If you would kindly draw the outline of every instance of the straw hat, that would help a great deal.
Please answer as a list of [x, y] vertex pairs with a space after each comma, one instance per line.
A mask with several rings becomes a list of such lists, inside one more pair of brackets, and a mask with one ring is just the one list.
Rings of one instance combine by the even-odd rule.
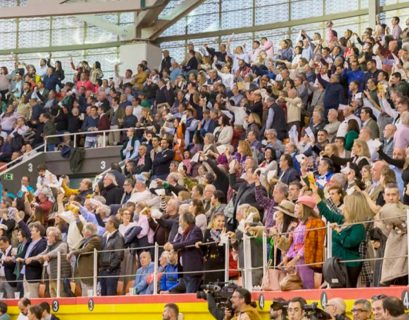
[[295, 206], [294, 203], [288, 200], [282, 200], [279, 205], [274, 207], [277, 211], [283, 212], [283, 213], [288, 215], [291, 217], [296, 218], [294, 211]]

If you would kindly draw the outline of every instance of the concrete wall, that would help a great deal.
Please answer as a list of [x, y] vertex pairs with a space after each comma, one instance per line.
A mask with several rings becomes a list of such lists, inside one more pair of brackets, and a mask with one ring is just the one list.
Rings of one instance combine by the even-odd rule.
[[138, 64], [143, 60], [147, 60], [150, 68], [158, 68], [160, 64], [161, 60], [161, 48], [148, 42], [138, 42], [134, 43], [120, 46], [120, 62], [122, 63], [119, 67], [121, 76], [124, 73], [126, 69], [130, 69], [135, 72]]

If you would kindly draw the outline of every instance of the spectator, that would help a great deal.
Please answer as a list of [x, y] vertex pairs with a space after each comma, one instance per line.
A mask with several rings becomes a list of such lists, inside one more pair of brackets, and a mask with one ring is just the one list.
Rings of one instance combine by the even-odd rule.
[[75, 277], [79, 277], [83, 296], [88, 295], [89, 290], [93, 290], [93, 278], [94, 272], [93, 268], [94, 264], [94, 249], [100, 251], [102, 247], [100, 238], [97, 234], [97, 229], [94, 223], [86, 223], [84, 226], [82, 222], [77, 221], [78, 229], [82, 231], [84, 238], [80, 243], [77, 250], [73, 250], [68, 254], [67, 258], [75, 257], [76, 259]]
[[177, 252], [173, 251], [174, 252], [163, 251], [160, 258], [160, 263], [162, 267], [161, 271], [159, 292], [162, 294], [168, 293], [174, 288], [178, 285], [178, 277], [179, 279], [178, 270], [178, 259]]
[[2, 301], [0, 303], [0, 320], [11, 320], [10, 316], [7, 313], [8, 308], [6, 303]]
[[[354, 301], [354, 303], [353, 307], [351, 311], [355, 320], [367, 320], [371, 319], [371, 313], [372, 315], [371, 308], [371, 303], [367, 300], [363, 299], [359, 299]], [[375, 319], [377, 319], [376, 316]]]
[[193, 293], [198, 291], [202, 278], [200, 271], [203, 270], [203, 256], [201, 250], [194, 246], [197, 242], [203, 240], [203, 235], [201, 231], [195, 224], [194, 216], [189, 213], [180, 216], [180, 223], [181, 232], [172, 243], [169, 242], [165, 244], [164, 249], [168, 251], [175, 250], [180, 250], [180, 258], [183, 263], [183, 271], [188, 272], [188, 273], [183, 274], [180, 284], [185, 287], [186, 293]]
[[135, 290], [135, 293], [140, 295], [151, 294], [153, 293], [153, 282], [152, 278], [154, 270], [154, 264], [151, 260], [151, 256], [149, 252], [145, 251], [140, 254], [139, 259], [141, 267], [137, 270], [135, 280], [134, 286]]
[[124, 246], [124, 240], [118, 229], [121, 222], [116, 217], [112, 216], [108, 218], [105, 224], [106, 233], [102, 240], [102, 249], [104, 252], [100, 254], [100, 269], [99, 273], [100, 277], [101, 291], [101, 296], [111, 296], [117, 294], [117, 284], [119, 279], [120, 265], [124, 254], [122, 250]]
[[51, 311], [49, 303], [44, 301], [45, 302], [40, 303], [39, 307], [40, 306], [42, 310], [42, 319], [47, 320], [59, 320], [59, 318], [52, 314], [51, 315]]
[[18, 316], [17, 320], [26, 320], [28, 319], [27, 314], [28, 316], [29, 307], [31, 306], [31, 302], [28, 298], [24, 297], [19, 300], [17, 305], [20, 312]]
[[169, 303], [165, 305], [163, 313], [163, 320], [178, 320], [179, 318], [179, 309], [177, 305], [173, 303]]

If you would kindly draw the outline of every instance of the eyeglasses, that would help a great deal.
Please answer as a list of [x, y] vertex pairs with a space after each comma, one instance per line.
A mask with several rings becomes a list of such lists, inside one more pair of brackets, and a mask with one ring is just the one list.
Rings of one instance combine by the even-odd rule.
[[355, 308], [350, 311], [353, 313], [368, 312], [367, 310], [359, 308], [355, 309]]

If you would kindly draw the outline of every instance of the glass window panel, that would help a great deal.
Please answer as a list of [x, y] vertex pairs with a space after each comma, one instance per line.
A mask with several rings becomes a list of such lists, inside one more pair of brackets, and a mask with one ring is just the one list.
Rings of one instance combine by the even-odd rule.
[[288, 3], [283, 3], [285, 4], [280, 4], [272, 6], [257, 7], [256, 10], [256, 25], [274, 23], [272, 22], [289, 21]]
[[223, 12], [222, 15], [222, 23], [221, 28], [224, 29], [240, 28], [241, 27], [252, 26], [253, 23], [252, 10], [245, 10], [233, 11], [227, 12]]
[[5, 49], [12, 49], [16, 48], [16, 33], [14, 32], [10, 33], [0, 33], [0, 48], [4, 50]]
[[76, 28], [80, 28], [84, 27], [84, 22], [77, 20], [75, 17], [71, 16], [68, 16], [64, 17], [53, 17], [52, 26], [53, 29], [57, 29]]
[[187, 24], [188, 26], [188, 33], [199, 33], [204, 32], [215, 31], [219, 29], [219, 14], [207, 14], [209, 15], [192, 16], [188, 16]]
[[0, 7], [13, 7], [17, 6], [17, 0], [0, 0]]
[[169, 14], [170, 12], [174, 10], [174, 8], [178, 6], [180, 4], [184, 2], [184, 0], [171, 0], [162, 11], [160, 15], [159, 14], [159, 18], [162, 18]]
[[230, 37], [231, 42], [230, 46], [232, 52], [236, 47], [241, 46], [241, 47], [246, 46], [246, 48], [251, 48], [253, 39], [253, 33], [243, 33], [241, 34], [235, 34], [232, 36], [224, 36], [221, 38], [222, 42], [227, 42]]
[[55, 46], [69, 45], [82, 44], [84, 43], [84, 29], [78, 28], [76, 29], [53, 29], [52, 32], [52, 45]]
[[235, 0], [222, 0], [222, 12], [224, 11], [228, 11], [244, 9], [252, 8], [253, 6], [253, 0], [243, 0], [239, 1]]
[[278, 0], [274, 1], [268, 0], [256, 0], [255, 5], [257, 7], [267, 6], [271, 6], [273, 2], [275, 4], [287, 3], [290, 1], [288, 0]]
[[168, 36], [185, 34], [186, 30], [186, 18], [183, 18], [177, 22], [173, 25], [166, 29], [162, 34], [162, 36]]
[[31, 18], [27, 19], [20, 19], [19, 24], [19, 30], [22, 31], [26, 31], [45, 30], [49, 30], [50, 28], [50, 18]]
[[84, 42], [87, 43], [102, 43], [106, 42], [115, 41], [117, 40], [117, 35], [107, 31], [95, 26], [89, 26], [86, 31], [86, 38]]
[[16, 20], [12, 19], [8, 19], [6, 20], [0, 20], [0, 28], [1, 32], [15, 32], [17, 29], [17, 25]]
[[217, 0], [206, 0], [205, 2], [193, 10], [189, 15], [190, 16], [205, 14], [219, 13], [219, 1]]
[[305, 1], [295, 1], [291, 3], [291, 19], [294, 20], [323, 15], [323, 3], [322, 1], [312, 0], [307, 0]]
[[125, 12], [120, 14], [120, 24], [134, 23], [135, 18], [135, 14], [132, 12]]
[[103, 19], [115, 24], [118, 24], [118, 15], [116, 14], [105, 14], [101, 15], [96, 15]]
[[367, 8], [368, 8], [368, 4], [369, 0], [360, 0], [361, 2], [360, 8], [362, 9]]
[[354, 10], [358, 10], [358, 1], [360, 0], [350, 0], [346, 1], [334, 0], [326, 0], [326, 14], [332, 14], [337, 13], [350, 11]]
[[41, 47], [48, 47], [50, 44], [50, 33], [48, 29], [44, 31], [24, 32], [20, 32], [19, 35], [18, 45], [20, 48]]

